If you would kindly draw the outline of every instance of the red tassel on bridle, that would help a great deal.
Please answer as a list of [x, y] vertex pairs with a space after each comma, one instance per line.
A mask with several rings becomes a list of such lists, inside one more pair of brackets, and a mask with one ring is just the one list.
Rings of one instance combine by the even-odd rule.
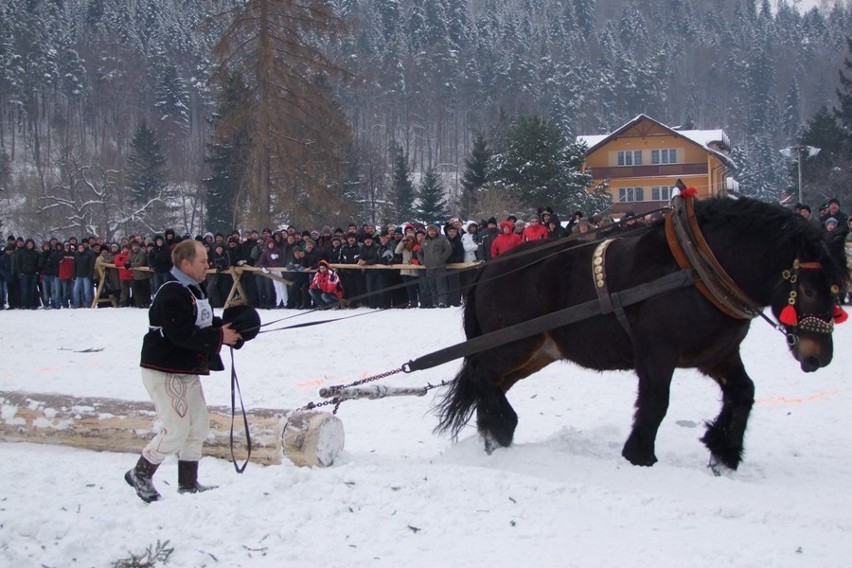
[[832, 315], [835, 324], [839, 324], [844, 322], [848, 319], [848, 315], [846, 311], [842, 309], [839, 305], [835, 305]]
[[788, 305], [783, 308], [779, 316], [779, 322], [786, 326], [791, 327], [797, 326], [798, 322], [797, 314], [795, 309], [792, 305]]
[[698, 193], [697, 189], [693, 187], [689, 187], [684, 189], [680, 192], [681, 197], [685, 198], [689, 198], [696, 197]]

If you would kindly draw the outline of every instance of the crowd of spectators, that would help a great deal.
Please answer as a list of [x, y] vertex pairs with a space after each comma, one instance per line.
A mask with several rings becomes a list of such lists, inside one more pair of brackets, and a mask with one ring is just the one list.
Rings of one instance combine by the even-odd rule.
[[[242, 272], [240, 281], [248, 304], [261, 309], [308, 309], [317, 307], [436, 308], [461, 305], [464, 291], [471, 281], [473, 263], [497, 257], [526, 241], [588, 234], [591, 239], [643, 226], [646, 218], [628, 213], [616, 223], [610, 215], [599, 215], [588, 219], [578, 210], [564, 223], [548, 206], [525, 220], [512, 215], [498, 223], [495, 217], [476, 223], [453, 218], [441, 226], [410, 223], [380, 227], [367, 223], [300, 231], [295, 228], [236, 231], [226, 234], [209, 232], [193, 237], [206, 245], [210, 270], [206, 284], [213, 307], [223, 307], [234, 285], [233, 267], [256, 267]], [[169, 229], [151, 236], [130, 235], [110, 243], [99, 237], [50, 239], [37, 246], [34, 240], [10, 235], [0, 260], [0, 309], [51, 309], [105, 306], [148, 308], [158, 287], [170, 278], [171, 251], [180, 240], [192, 238]], [[844, 230], [850, 223], [837, 200], [830, 200], [815, 217], [807, 205], [797, 204], [794, 211], [830, 231]], [[852, 239], [847, 238], [847, 258], [852, 271]], [[394, 268], [360, 270], [385, 265]], [[98, 302], [93, 298], [100, 288]]]

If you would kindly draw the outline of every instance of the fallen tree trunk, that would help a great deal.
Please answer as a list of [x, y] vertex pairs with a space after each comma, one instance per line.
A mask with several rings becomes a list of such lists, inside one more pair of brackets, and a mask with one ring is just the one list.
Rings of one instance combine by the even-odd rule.
[[[0, 441], [52, 444], [102, 451], [139, 453], [159, 430], [153, 403], [103, 398], [81, 398], [69, 396], [18, 392], [0, 392]], [[254, 409], [247, 411], [252, 445], [251, 461], [266, 465], [281, 464], [284, 454], [297, 465], [329, 466], [343, 448], [343, 425], [335, 415], [321, 421], [314, 418], [312, 423], [324, 425], [321, 431], [299, 436], [289, 435], [286, 449], [283, 435], [298, 427], [307, 431], [310, 421], [297, 420], [298, 414], [288, 421], [294, 411], [269, 409]], [[209, 409], [211, 432], [204, 446], [203, 454], [231, 460], [230, 428], [231, 424], [231, 408], [212, 405]], [[242, 418], [239, 414], [234, 422], [234, 458], [244, 461], [248, 454]], [[336, 420], [334, 429], [327, 425]]]

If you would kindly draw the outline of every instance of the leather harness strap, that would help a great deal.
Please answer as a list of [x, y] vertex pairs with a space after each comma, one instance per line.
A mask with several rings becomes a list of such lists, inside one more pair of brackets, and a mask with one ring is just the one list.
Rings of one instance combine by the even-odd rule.
[[592, 261], [592, 274], [594, 282], [594, 287], [597, 295], [600, 312], [602, 315], [615, 314], [619, 322], [629, 336], [632, 336], [629, 321], [624, 310], [618, 293], [609, 294], [606, 278], [606, 252], [609, 246], [615, 239], [606, 239], [597, 246], [593, 254]]
[[678, 196], [673, 200], [673, 210], [665, 216], [665, 233], [669, 247], [679, 267], [684, 269], [694, 268], [697, 276], [695, 286], [711, 303], [728, 316], [737, 319], [751, 319], [759, 315], [760, 311], [748, 296], [725, 271], [713, 254], [702, 234], [698, 225], [694, 210], [694, 198], [685, 198]]

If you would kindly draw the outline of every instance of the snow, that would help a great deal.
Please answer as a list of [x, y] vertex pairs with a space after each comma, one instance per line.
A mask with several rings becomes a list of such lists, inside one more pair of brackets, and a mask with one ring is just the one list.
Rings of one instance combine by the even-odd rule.
[[[345, 449], [331, 468], [250, 465], [242, 476], [225, 460], [203, 458], [200, 482], [220, 486], [214, 491], [189, 496], [176, 493], [176, 461], [165, 461], [154, 479], [164, 499], [145, 505], [122, 479], [138, 456], [32, 444], [0, 443], [0, 566], [106, 566], [166, 539], [174, 550], [168, 566], [407, 567], [455, 566], [501, 568], [521, 566], [631, 567], [640, 566], [847, 567], [852, 550], [852, 388], [849, 383], [851, 324], [837, 326], [834, 363], [814, 374], [802, 374], [776, 330], [757, 319], [743, 345], [744, 359], [757, 388], [757, 400], [747, 434], [745, 460], [739, 470], [715, 477], [707, 467], [708, 453], [697, 439], [718, 411], [720, 393], [712, 382], [689, 370], [675, 373], [671, 405], [656, 442], [659, 462], [652, 468], [633, 467], [619, 455], [630, 426], [636, 382], [632, 373], [596, 373], [560, 362], [519, 383], [508, 396], [521, 418], [514, 446], [486, 455], [472, 426], [454, 443], [431, 432], [437, 421], [431, 409], [443, 389], [432, 390], [426, 397], [401, 397], [343, 402], [338, 414], [345, 428]], [[262, 311], [263, 321], [297, 315], [270, 328], [339, 316], [363, 315], [330, 324], [263, 334], [235, 354], [246, 407], [295, 408], [319, 399], [318, 389], [394, 369], [414, 358], [463, 339], [460, 310], [363, 310], [329, 313]], [[0, 389], [147, 401], [137, 365], [147, 314], [141, 309], [2, 312], [4, 347]], [[459, 364], [455, 361], [431, 370], [384, 379], [380, 385], [415, 387], [451, 378]], [[204, 379], [207, 399], [211, 405], [229, 405], [229, 375], [223, 372]]]

